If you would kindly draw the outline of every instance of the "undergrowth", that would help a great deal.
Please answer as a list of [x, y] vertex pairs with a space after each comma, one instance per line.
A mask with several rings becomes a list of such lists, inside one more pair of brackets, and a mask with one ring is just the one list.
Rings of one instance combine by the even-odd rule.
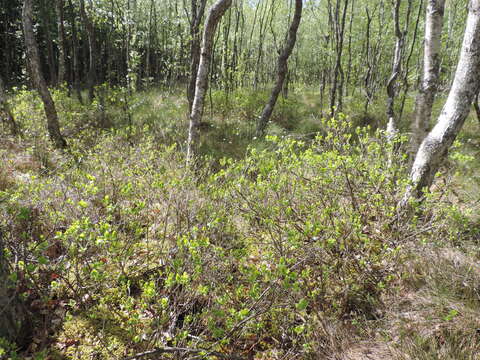
[[[406, 157], [390, 155], [403, 144], [390, 144], [379, 131], [357, 127], [343, 114], [332, 120], [315, 119], [314, 136], [301, 137], [310, 113], [293, 99], [280, 102], [268, 139], [254, 142], [250, 136], [253, 118], [263, 101], [239, 93], [226, 100], [214, 92], [215, 109], [206, 120], [210, 129], [203, 134], [204, 167], [194, 172], [186, 167], [183, 151], [186, 104], [174, 95], [160, 96], [154, 91], [126, 99], [122, 89], [109, 89], [101, 103], [81, 105], [61, 91], [54, 93], [71, 148], [64, 154], [53, 151], [45, 139], [38, 99], [25, 89], [18, 91], [13, 109], [26, 137], [35, 139], [30, 142], [4, 141], [5, 162], [0, 165], [0, 229], [9, 271], [9, 291], [21, 304], [29, 326], [22, 342], [15, 344], [0, 341], [0, 357], [16, 359], [28, 354], [40, 359], [120, 359], [157, 348], [160, 358], [206, 358], [304, 359], [333, 358], [358, 341], [370, 337], [373, 328], [381, 328], [386, 339], [404, 345], [403, 356], [426, 353], [424, 358], [473, 359], [478, 344], [475, 329], [478, 301], [479, 270], [468, 259], [460, 262], [447, 251], [458, 240], [459, 228], [470, 242], [474, 235], [471, 219], [450, 201], [441, 182], [415, 215], [405, 220], [397, 214], [396, 205], [406, 184]], [[417, 305], [416, 317], [400, 319], [393, 312], [392, 301], [399, 306], [398, 314]], [[410, 302], [397, 301], [406, 293], [416, 293]], [[426, 318], [435, 319], [436, 330], [427, 327]], [[103, 116], [109, 121], [98, 125]], [[302, 119], [295, 125], [296, 114]]]

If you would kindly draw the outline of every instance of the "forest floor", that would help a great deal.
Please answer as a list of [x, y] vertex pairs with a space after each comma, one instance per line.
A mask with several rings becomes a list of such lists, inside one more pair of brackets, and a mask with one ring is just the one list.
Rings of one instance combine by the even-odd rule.
[[[24, 139], [0, 138], [0, 226], [6, 230], [10, 255], [18, 249], [21, 261], [12, 257], [11, 264], [29, 312], [38, 314], [32, 321], [36, 331], [21, 348], [0, 341], [0, 359], [119, 359], [163, 345], [210, 350], [189, 357], [173, 351], [172, 358], [216, 358], [214, 351], [247, 359], [452, 359], [480, 359], [480, 228], [478, 207], [480, 200], [480, 146], [479, 123], [470, 118], [435, 183], [433, 194], [421, 215], [404, 227], [392, 227], [389, 213], [399, 194], [387, 188], [377, 200], [379, 183], [397, 184], [404, 163], [394, 175], [385, 170], [384, 150], [371, 130], [357, 136], [368, 151], [327, 140], [330, 133], [350, 139], [347, 128], [324, 123], [315, 91], [280, 100], [268, 132], [275, 142], [253, 139], [254, 119], [267, 95], [240, 91], [229, 95], [213, 90], [206, 108], [201, 151], [208, 159], [199, 175], [185, 170], [182, 153], [186, 136], [186, 103], [178, 92], [151, 91], [134, 96], [126, 106], [119, 89], [110, 91], [105, 106], [80, 104], [60, 90], [54, 95], [71, 149], [63, 154], [52, 150], [45, 136], [40, 101], [29, 91], [20, 91], [12, 101], [14, 114], [24, 133]], [[382, 123], [381, 101], [365, 115], [353, 101], [344, 108], [349, 129]], [[366, 210], [366, 223], [357, 229], [354, 219], [359, 214], [358, 201]], [[329, 229], [311, 230], [334, 213], [337, 218]], [[345, 196], [351, 183], [342, 181], [350, 176], [359, 198]], [[108, 118], [110, 129], [97, 129], [101, 117]], [[346, 243], [338, 248], [330, 243], [337, 235]], [[327, 134], [318, 144], [312, 134]], [[410, 109], [406, 107], [404, 123], [408, 123]], [[329, 206], [317, 208], [327, 198]], [[318, 146], [324, 155], [313, 155]]]

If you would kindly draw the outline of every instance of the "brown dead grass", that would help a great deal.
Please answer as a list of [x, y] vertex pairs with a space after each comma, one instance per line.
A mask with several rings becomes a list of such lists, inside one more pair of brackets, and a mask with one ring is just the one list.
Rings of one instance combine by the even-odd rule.
[[346, 352], [343, 356], [342, 360], [391, 360], [395, 359], [391, 349], [387, 344], [379, 342], [366, 342], [354, 346]]
[[405, 265], [406, 278], [400, 283], [401, 290], [393, 297], [385, 300], [386, 310], [379, 329], [375, 331], [362, 342], [353, 342], [335, 359], [350, 360], [435, 360], [439, 359], [450, 360], [480, 360], [480, 268], [478, 246], [472, 244], [470, 248], [459, 249], [452, 246], [434, 247], [430, 245], [421, 246], [413, 243], [410, 250], [412, 254], [411, 260]]

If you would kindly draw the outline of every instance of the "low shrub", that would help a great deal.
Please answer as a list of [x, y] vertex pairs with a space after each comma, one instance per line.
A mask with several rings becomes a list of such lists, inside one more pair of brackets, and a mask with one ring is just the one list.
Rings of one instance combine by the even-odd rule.
[[358, 320], [382, 318], [382, 297], [395, 288], [403, 241], [422, 226], [420, 221], [400, 225], [396, 213], [397, 193], [405, 184], [401, 162], [387, 166], [392, 145], [359, 129], [354, 137], [344, 117], [321, 124], [326, 132], [310, 143], [270, 136], [263, 150], [252, 148], [244, 160], [221, 160], [219, 171], [191, 174], [176, 146], [159, 145], [154, 137], [146, 137], [133, 147], [124, 136], [103, 134], [94, 148], [82, 148], [82, 142], [72, 142], [68, 160], [48, 173], [3, 192], [7, 199], [0, 204], [1, 226], [7, 236], [7, 255], [19, 293], [30, 309], [34, 326], [51, 329], [51, 333], [34, 333], [31, 344], [51, 342], [50, 348], [69, 357], [110, 359], [163, 346], [203, 349], [206, 354], [216, 352], [278, 359], [292, 351], [307, 359], [336, 351], [332, 333], [340, 337], [346, 325], [353, 332]]

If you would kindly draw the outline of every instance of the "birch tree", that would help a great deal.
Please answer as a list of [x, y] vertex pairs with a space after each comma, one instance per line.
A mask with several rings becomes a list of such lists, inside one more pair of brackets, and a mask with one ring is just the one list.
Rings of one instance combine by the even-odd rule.
[[[96, 80], [96, 64], [97, 60], [96, 58], [95, 33], [95, 28], [90, 14], [87, 14], [87, 11], [85, 7], [85, 0], [80, 0], [80, 12], [82, 21], [85, 29], [88, 35], [89, 60], [88, 81], [88, 92], [89, 100], [93, 102], [94, 96], [94, 88]], [[90, 12], [92, 9], [93, 5], [90, 0]]]
[[[342, 61], [344, 45], [346, 17], [349, 0], [344, 0], [342, 13], [340, 15], [340, 1], [336, 0], [335, 10], [329, 16], [331, 19], [332, 24], [331, 31], [334, 35], [334, 40], [335, 62], [333, 73], [333, 81], [331, 86], [330, 103], [330, 116], [333, 117], [337, 111], [342, 111], [344, 74], [342, 66]], [[329, 1], [329, 12], [332, 12], [331, 5]], [[338, 94], [338, 100], [337, 97], [337, 92]]]
[[205, 97], [208, 87], [208, 79], [210, 68], [214, 38], [217, 26], [223, 16], [232, 4], [232, 0], [218, 0], [210, 9], [205, 25], [202, 42], [200, 61], [196, 79], [195, 94], [190, 115], [189, 130], [187, 148], [187, 162], [190, 163], [193, 159], [198, 145], [200, 129], [200, 124], [202, 119], [204, 106]]
[[387, 129], [387, 135], [390, 137], [394, 135], [398, 132], [398, 128], [397, 119], [395, 118], [394, 105], [396, 94], [396, 83], [401, 71], [401, 66], [405, 40], [405, 33], [401, 30], [400, 23], [400, 9], [402, 0], [395, 0], [393, 11], [394, 25], [396, 42], [395, 43], [394, 58], [392, 68], [392, 72], [387, 84], [387, 116], [388, 120]]
[[68, 0], [69, 11], [70, 17], [70, 24], [72, 36], [72, 70], [71, 77], [74, 89], [77, 96], [79, 102], [83, 104], [83, 100], [81, 92], [80, 77], [79, 46], [79, 42], [77, 34], [77, 27], [75, 15], [74, 10], [74, 5], [72, 0]]
[[36, 41], [33, 28], [33, 7], [32, 0], [24, 0], [22, 14], [22, 18], [27, 56], [29, 62], [31, 75], [34, 85], [37, 89], [42, 100], [47, 120], [47, 129], [50, 137], [53, 143], [56, 148], [65, 148], [67, 144], [60, 131], [58, 116], [55, 105], [48, 88], [42, 71], [37, 41]]
[[301, 19], [303, 4], [303, 0], [295, 0], [295, 12], [289, 29], [286, 43], [283, 49], [281, 49], [277, 62], [277, 78], [269, 100], [263, 110], [257, 125], [257, 136], [261, 136], [263, 135], [276, 103], [283, 86], [288, 70], [288, 60], [292, 52], [295, 45], [297, 33]]
[[189, 104], [189, 111], [193, 110], [192, 109], [194, 99], [196, 82], [196, 77], [200, 60], [200, 26], [204, 15], [206, 4], [206, 0], [191, 0], [191, 14], [189, 19], [190, 27], [190, 75], [187, 88], [187, 97]]
[[403, 205], [412, 197], [418, 198], [422, 196], [425, 189], [431, 186], [435, 175], [442, 161], [463, 125], [469, 113], [473, 101], [480, 88], [480, 0], [470, 0], [468, 17], [459, 60], [451, 89], [445, 104], [436, 124], [423, 141], [416, 156], [410, 175], [411, 185], [408, 189], [403, 200]]
[[431, 117], [433, 103], [437, 90], [439, 78], [441, 43], [441, 38], [445, 5], [445, 0], [428, 0], [426, 13], [425, 30], [424, 60], [423, 77], [416, 100], [416, 105], [415, 116], [412, 128], [411, 152], [414, 155], [428, 132], [428, 128]]
[[55, 3], [57, 16], [58, 38], [58, 83], [62, 85], [65, 80], [66, 76], [66, 71], [65, 50], [66, 46], [64, 18], [64, 0], [57, 0]]

